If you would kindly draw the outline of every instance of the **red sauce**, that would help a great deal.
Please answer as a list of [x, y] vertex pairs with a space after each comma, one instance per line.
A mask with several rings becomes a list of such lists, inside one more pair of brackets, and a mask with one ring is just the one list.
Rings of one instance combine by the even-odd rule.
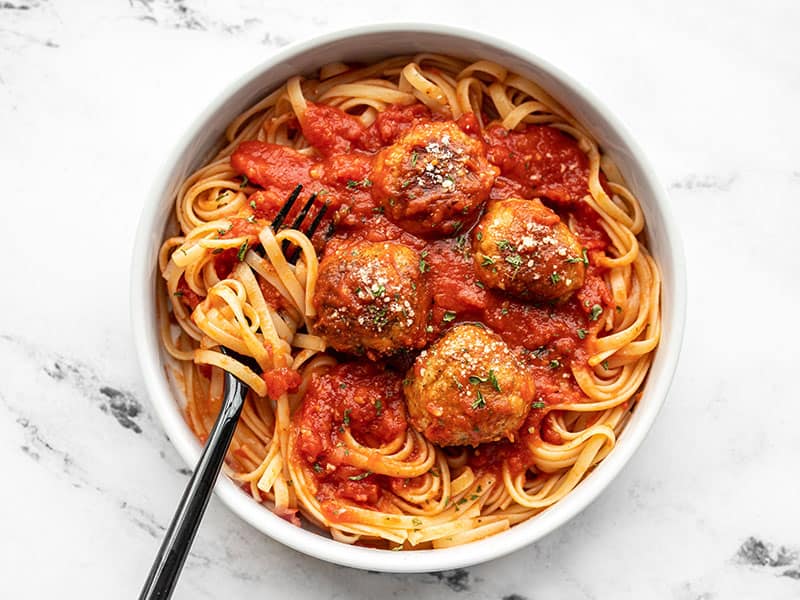
[[185, 306], [187, 306], [192, 312], [203, 299], [193, 291], [185, 280], [182, 274], [178, 281], [177, 289], [175, 294]]
[[246, 141], [241, 143], [231, 157], [231, 166], [239, 173], [247, 177], [249, 181], [271, 190], [278, 191], [281, 197], [285, 197], [299, 184], [308, 185], [311, 181], [309, 170], [314, 161], [286, 146], [256, 141]]
[[296, 392], [302, 381], [301, 375], [295, 370], [284, 368], [277, 368], [263, 373], [262, 375], [267, 387], [267, 394], [269, 398], [276, 400], [282, 395], [288, 392]]
[[535, 126], [528, 126], [523, 132], [509, 131], [499, 126], [489, 127], [485, 133], [490, 161], [500, 167], [504, 176], [518, 183], [529, 190], [527, 197], [538, 196], [559, 204], [571, 205], [578, 203], [588, 192], [588, 159], [575, 140], [557, 129], [547, 126]]
[[427, 107], [421, 104], [416, 104], [408, 106], [393, 106], [378, 114], [375, 124], [365, 133], [371, 142], [363, 144], [366, 147], [370, 147], [376, 150], [383, 146], [387, 146], [393, 143], [413, 126], [424, 121], [435, 120]]
[[321, 154], [326, 157], [338, 154], [348, 153], [360, 144], [364, 135], [365, 128], [358, 119], [336, 108], [327, 105], [308, 102], [307, 110], [301, 125], [304, 137]]
[[[509, 131], [495, 125], [482, 132], [474, 114], [464, 114], [457, 123], [461, 130], [486, 142], [488, 159], [502, 171], [491, 190], [490, 201], [514, 197], [529, 198], [538, 197], [572, 225], [590, 260], [583, 286], [564, 304], [525, 303], [484, 287], [478, 281], [470, 252], [471, 231], [450, 239], [427, 241], [413, 236], [388, 220], [370, 194], [373, 156], [418, 123], [442, 119], [420, 104], [405, 107], [393, 106], [378, 115], [372, 126], [364, 127], [358, 119], [333, 107], [309, 103], [308, 112], [299, 127], [318, 153], [309, 157], [286, 147], [260, 142], [242, 142], [230, 159], [234, 169], [262, 188], [251, 196], [256, 219], [271, 219], [288, 193], [300, 182], [331, 205], [327, 218], [337, 226], [331, 239], [314, 238], [322, 253], [355, 240], [397, 240], [422, 252], [433, 299], [430, 342], [456, 322], [482, 321], [520, 351], [531, 366], [537, 390], [534, 406], [514, 442], [486, 443], [471, 451], [470, 464], [477, 469], [496, 469], [506, 459], [515, 473], [533, 468], [530, 447], [546, 442], [561, 442], [548, 414], [549, 405], [586, 400], [569, 369], [585, 367], [592, 335], [599, 329], [602, 317], [591, 318], [595, 306], [608, 311], [613, 301], [592, 256], [610, 243], [595, 213], [582, 200], [588, 192], [588, 159], [575, 140], [553, 127], [530, 125], [519, 131]], [[341, 434], [346, 411], [352, 433], [361, 443], [375, 447], [406, 431], [406, 413], [400, 383], [402, 375], [364, 361], [337, 366], [324, 376], [315, 376], [301, 406], [294, 416], [296, 427], [295, 459], [301, 462], [329, 519], [344, 519], [336, 499], [345, 499], [374, 509], [387, 501], [382, 491], [415, 485], [415, 481], [393, 480], [345, 465]], [[218, 259], [218, 271], [231, 257], [224, 253]], [[375, 401], [380, 399], [382, 409], [377, 411]]]
[[369, 362], [341, 364], [325, 374], [313, 376], [301, 406], [294, 415], [296, 437], [294, 449], [296, 457], [304, 467], [309, 478], [315, 482], [317, 497], [333, 519], [342, 517], [337, 512], [336, 498], [343, 498], [373, 507], [380, 497], [382, 477], [346, 464], [347, 448], [344, 441], [345, 430], [349, 430], [354, 438], [361, 444], [377, 448], [407, 431], [406, 411], [402, 393], [402, 379], [400, 375]]
[[492, 295], [491, 291], [480, 285], [475, 272], [472, 258], [469, 252], [469, 242], [466, 236], [452, 240], [442, 240], [428, 245], [426, 260], [430, 267], [428, 279], [431, 287], [434, 301], [432, 321], [437, 334], [451, 325], [444, 320], [446, 312], [456, 312], [461, 320], [485, 321], [486, 309]]
[[287, 302], [277, 289], [264, 280], [259, 279], [259, 285], [265, 300], [268, 305], [277, 309], [281, 309], [287, 307]]
[[235, 217], [230, 219], [231, 226], [228, 230], [218, 232], [220, 239], [227, 239], [245, 237], [247, 246], [243, 248], [244, 242], [237, 248], [233, 248], [216, 251], [214, 255], [214, 266], [218, 277], [225, 278], [232, 272], [235, 267], [243, 258], [244, 252], [248, 248], [252, 247], [258, 243], [258, 234], [261, 228], [260, 223], [248, 221], [246, 218]]

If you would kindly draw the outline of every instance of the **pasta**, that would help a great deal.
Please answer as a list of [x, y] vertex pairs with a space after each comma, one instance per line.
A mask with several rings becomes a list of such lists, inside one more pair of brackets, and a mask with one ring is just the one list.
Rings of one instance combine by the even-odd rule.
[[[567, 495], [613, 448], [639, 398], [660, 334], [660, 274], [643, 241], [645, 221], [637, 200], [588, 131], [537, 84], [485, 59], [475, 62], [427, 53], [390, 58], [367, 66], [328, 64], [311, 77], [294, 77], [233, 120], [217, 154], [187, 178], [178, 191], [172, 235], [165, 237], [158, 260], [164, 284], [158, 299], [162, 340], [184, 387], [186, 420], [196, 435], [204, 441], [220, 408], [225, 370], [251, 388], [223, 470], [255, 499], [299, 525], [301, 516], [342, 542], [394, 549], [441, 548], [479, 540], [535, 516]], [[450, 377], [450, 356], [437, 377], [427, 376], [445, 338], [470, 334], [481, 344], [502, 344], [521, 365], [503, 376], [502, 365]], [[296, 228], [272, 230], [271, 219], [286, 196], [298, 183], [329, 207], [321, 231], [310, 238]], [[493, 234], [512, 211], [519, 223], [550, 224], [543, 238], [559, 262], [539, 280], [540, 250], [524, 234], [510, 241]], [[329, 302], [352, 277], [372, 277], [338, 313]], [[525, 404], [504, 405], [518, 387]], [[244, 362], [220, 352], [223, 346], [251, 360]], [[459, 443], [461, 417], [473, 424]], [[300, 253], [296, 265], [286, 257], [288, 247]], [[365, 337], [359, 326], [372, 326], [375, 339]], [[525, 221], [530, 208], [544, 221]], [[393, 181], [399, 170], [413, 175]]]

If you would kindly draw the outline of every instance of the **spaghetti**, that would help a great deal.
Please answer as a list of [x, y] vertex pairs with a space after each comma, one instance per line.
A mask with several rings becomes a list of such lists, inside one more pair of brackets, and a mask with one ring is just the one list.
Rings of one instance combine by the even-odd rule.
[[[362, 66], [331, 63], [309, 78], [294, 77], [235, 119], [226, 130], [225, 144], [209, 162], [190, 175], [177, 192], [173, 234], [164, 240], [158, 260], [165, 286], [158, 296], [162, 339], [184, 386], [186, 422], [205, 441], [221, 404], [224, 371], [231, 372], [251, 388], [224, 468], [252, 497], [298, 525], [302, 516], [343, 542], [395, 549], [441, 548], [470, 542], [502, 531], [541, 512], [568, 494], [613, 448], [636, 403], [660, 335], [660, 271], [642, 242], [645, 221], [637, 200], [587, 130], [537, 84], [485, 59], [471, 63], [447, 56], [420, 53]], [[560, 261], [542, 286], [520, 285], [523, 277], [537, 278], [540, 264], [523, 253], [528, 237], [495, 240], [497, 250], [486, 249], [496, 209], [513, 200], [535, 208], [575, 249], [555, 235], [543, 237]], [[522, 367], [504, 371], [500, 368], [425, 379], [443, 339], [473, 327], [492, 335], [492, 361], [507, 347]], [[299, 183], [329, 206], [322, 229], [310, 239], [295, 229], [273, 230], [269, 224], [286, 196]], [[508, 397], [516, 377], [529, 378], [504, 421], [491, 430], [486, 417]], [[422, 398], [444, 429], [427, 428], [411, 400], [434, 389], [436, 397]], [[471, 420], [470, 443], [445, 442], [466, 414]], [[223, 346], [254, 360], [249, 366], [220, 352]], [[347, 284], [355, 295], [337, 308], [335, 297]], [[288, 247], [300, 250], [296, 266], [285, 259]], [[380, 334], [368, 339], [358, 329], [368, 326]], [[514, 217], [525, 226], [525, 209]]]

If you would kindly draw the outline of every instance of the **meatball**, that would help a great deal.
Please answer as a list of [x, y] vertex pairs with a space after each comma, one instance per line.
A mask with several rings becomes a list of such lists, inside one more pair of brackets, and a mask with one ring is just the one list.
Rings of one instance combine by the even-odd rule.
[[564, 300], [570, 293], [583, 285], [586, 259], [578, 240], [556, 214], [538, 200], [507, 199], [493, 203], [484, 215], [474, 232], [474, 259], [479, 279], [486, 285], [528, 300]]
[[425, 329], [429, 316], [430, 294], [419, 268], [420, 254], [410, 247], [394, 242], [358, 242], [326, 255], [320, 263], [313, 303], [318, 313], [313, 329], [335, 350], [361, 355], [365, 354], [372, 359], [390, 355], [404, 348], [419, 348], [425, 344]]
[[428, 122], [416, 125], [394, 144], [377, 155], [373, 172], [373, 196], [381, 205], [387, 217], [411, 233], [425, 237], [450, 236], [466, 229], [474, 223], [500, 170], [487, 161], [484, 142], [467, 135], [453, 122]]
[[511, 441], [528, 414], [535, 392], [534, 378], [518, 357], [499, 336], [476, 324], [460, 324], [450, 329], [427, 350], [421, 353], [407, 375], [404, 389], [411, 425], [429, 440], [439, 446], [475, 445], [507, 438]]

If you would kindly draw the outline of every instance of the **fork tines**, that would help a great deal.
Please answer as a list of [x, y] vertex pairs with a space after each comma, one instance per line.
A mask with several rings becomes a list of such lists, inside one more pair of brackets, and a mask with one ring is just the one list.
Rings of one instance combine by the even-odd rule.
[[[292, 192], [273, 220], [272, 225], [273, 231], [276, 232], [280, 230], [293, 206], [297, 200], [303, 188], [300, 183]], [[289, 227], [292, 229], [300, 229], [304, 220], [307, 218], [317, 198], [317, 193], [313, 193], [305, 203]], [[311, 223], [303, 233], [310, 239], [319, 227], [328, 207], [328, 203], [324, 202], [319, 208]], [[299, 258], [301, 251], [299, 247], [295, 247], [287, 256], [287, 261], [291, 264], [295, 264]], [[282, 249], [285, 254], [289, 248], [290, 243], [287, 239], [282, 242]]]

